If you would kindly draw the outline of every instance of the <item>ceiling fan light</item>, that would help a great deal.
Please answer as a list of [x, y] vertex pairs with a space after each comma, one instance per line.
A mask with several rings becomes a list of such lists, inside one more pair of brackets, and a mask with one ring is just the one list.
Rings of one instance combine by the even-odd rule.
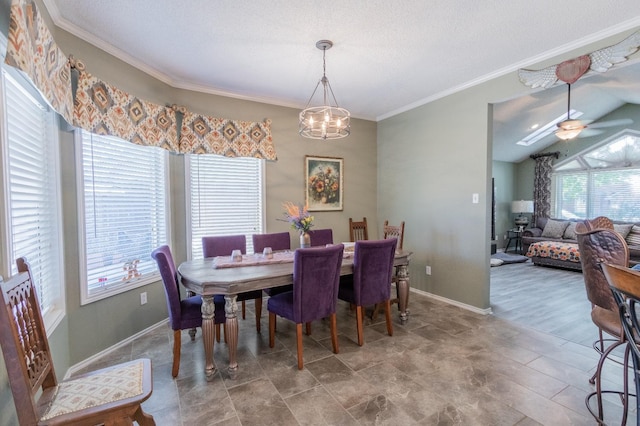
[[580, 134], [582, 130], [588, 126], [583, 125], [580, 120], [566, 120], [557, 124], [558, 128], [555, 132], [555, 134], [559, 139], [564, 140], [568, 140], [572, 139], [576, 137]]

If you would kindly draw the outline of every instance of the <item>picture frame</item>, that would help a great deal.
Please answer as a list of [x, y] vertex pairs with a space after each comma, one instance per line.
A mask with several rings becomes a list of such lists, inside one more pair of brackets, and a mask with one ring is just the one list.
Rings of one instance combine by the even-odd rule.
[[326, 157], [316, 156], [305, 156], [304, 180], [305, 196], [305, 202], [309, 211], [343, 211], [344, 168], [343, 158]]

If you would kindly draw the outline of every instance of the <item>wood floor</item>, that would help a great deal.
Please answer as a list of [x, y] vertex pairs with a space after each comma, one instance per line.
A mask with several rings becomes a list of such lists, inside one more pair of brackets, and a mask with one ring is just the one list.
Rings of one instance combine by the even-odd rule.
[[509, 264], [491, 268], [491, 290], [490, 297], [492, 310], [495, 316], [534, 328], [589, 347], [597, 336], [597, 328], [592, 323], [590, 314], [591, 306], [587, 298], [582, 273], [550, 267], [536, 266], [528, 261], [525, 263]]

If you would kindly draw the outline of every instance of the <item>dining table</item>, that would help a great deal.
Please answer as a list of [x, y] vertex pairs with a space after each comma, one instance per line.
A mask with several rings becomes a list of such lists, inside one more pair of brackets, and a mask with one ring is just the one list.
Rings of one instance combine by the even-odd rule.
[[[235, 378], [238, 371], [237, 354], [238, 340], [237, 295], [243, 292], [293, 284], [293, 251], [274, 252], [268, 257], [261, 253], [245, 255], [240, 259], [227, 256], [189, 260], [179, 264], [178, 271], [185, 289], [202, 296], [202, 330], [205, 355], [205, 373], [207, 380], [211, 380], [217, 371], [213, 358], [213, 351], [215, 335], [214, 328], [214, 296], [222, 294], [225, 298], [226, 333], [229, 355], [228, 373], [231, 378]], [[411, 252], [402, 250], [397, 250], [394, 261], [400, 318], [401, 323], [405, 324], [408, 320], [409, 277], [408, 268]], [[353, 252], [349, 253], [345, 250], [340, 271], [341, 276], [353, 274]]]

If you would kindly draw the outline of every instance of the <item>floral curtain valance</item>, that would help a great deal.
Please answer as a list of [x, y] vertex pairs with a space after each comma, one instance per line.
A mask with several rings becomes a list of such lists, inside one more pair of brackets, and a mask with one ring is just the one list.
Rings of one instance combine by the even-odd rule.
[[251, 157], [272, 160], [276, 160], [276, 154], [271, 135], [270, 120], [262, 122], [253, 122], [214, 118], [186, 111], [182, 121], [180, 141], [180, 149], [182, 153], [203, 154], [216, 154], [231, 157]]
[[[273, 160], [277, 159], [271, 133], [270, 120], [262, 122], [250, 122], [210, 117], [189, 112], [182, 108], [177, 109], [142, 100], [103, 81], [86, 72], [82, 63], [64, 55], [53, 39], [33, 0], [12, 0], [6, 63], [25, 72], [52, 107], [69, 123], [93, 133], [115, 136], [139, 145], [160, 147], [175, 153], [215, 154], [233, 157], [251, 157]], [[71, 81], [71, 66], [78, 71], [78, 87], [74, 98]], [[177, 123], [183, 114], [182, 127]]]
[[5, 63], [22, 71], [27, 75], [53, 109], [59, 113], [68, 123], [72, 123], [73, 111], [73, 98], [70, 71], [68, 59], [57, 45], [39, 13], [34, 1], [30, 0], [12, 0], [8, 37], [8, 42]]
[[78, 79], [78, 86], [75, 99], [74, 118], [73, 124], [90, 132], [103, 135], [112, 135], [139, 145], [160, 147], [176, 153], [180, 152], [178, 141], [176, 115], [175, 111], [171, 108], [139, 99], [85, 72], [80, 71]]

